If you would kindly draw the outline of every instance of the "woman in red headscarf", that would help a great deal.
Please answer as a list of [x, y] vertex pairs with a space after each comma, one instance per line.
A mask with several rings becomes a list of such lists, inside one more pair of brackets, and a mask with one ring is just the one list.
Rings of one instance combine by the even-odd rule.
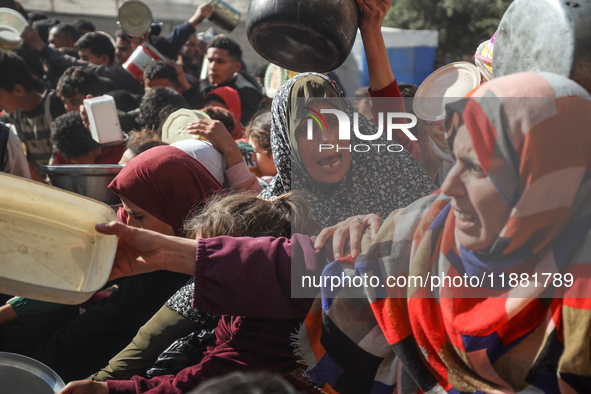
[[183, 221], [194, 209], [201, 208], [205, 200], [212, 194], [224, 193], [221, 185], [205, 167], [197, 160], [178, 148], [167, 146], [160, 146], [151, 149], [139, 155], [127, 164], [108, 187], [121, 198], [123, 205], [118, 214], [120, 221], [136, 227], [147, 228], [153, 223], [161, 222], [158, 226], [171, 227], [159, 232], [171, 235], [184, 236]]

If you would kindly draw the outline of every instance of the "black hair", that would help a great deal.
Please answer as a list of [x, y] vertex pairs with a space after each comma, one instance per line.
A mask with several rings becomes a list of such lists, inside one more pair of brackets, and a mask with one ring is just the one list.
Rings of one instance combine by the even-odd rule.
[[85, 95], [90, 94], [94, 96], [100, 96], [104, 94], [104, 90], [99, 77], [91, 69], [78, 66], [72, 66], [67, 69], [58, 80], [56, 91], [59, 96], [63, 98], [70, 98], [77, 94], [81, 94]]
[[84, 18], [79, 18], [73, 22], [73, 24], [79, 31], [84, 32], [93, 32], [97, 29], [96, 28], [94, 24], [91, 20]]
[[140, 124], [149, 131], [154, 131], [161, 130], [162, 122], [160, 118], [160, 112], [165, 106], [170, 105], [177, 109], [184, 108], [188, 108], [188, 104], [185, 100], [179, 93], [172, 89], [167, 87], [157, 87], [147, 91], [140, 102], [140, 114], [137, 119]]
[[122, 30], [120, 29], [116, 31], [116, 38], [120, 38], [125, 41], [130, 42], [131, 42], [131, 37], [130, 37]]
[[39, 82], [43, 77], [45, 73], [43, 66], [42, 59], [40, 55], [32, 50], [28, 46], [23, 46], [15, 52], [24, 61], [31, 72], [33, 77]]
[[55, 145], [58, 152], [65, 158], [69, 160], [85, 155], [100, 146], [92, 137], [90, 131], [86, 129], [78, 112], [69, 112], [54, 119], [51, 125], [51, 142]]
[[35, 21], [48, 19], [48, 15], [42, 12], [38, 11], [31, 11], [27, 13], [27, 18], [29, 22], [35, 22]]
[[48, 44], [48, 34], [50, 29], [54, 26], [59, 25], [60, 21], [56, 19], [41, 19], [34, 22], [33, 25], [34, 28], [38, 33], [44, 43]]
[[214, 48], [223, 49], [227, 50], [230, 56], [236, 61], [241, 61], [242, 55], [242, 51], [240, 46], [237, 42], [225, 35], [219, 35], [214, 37], [214, 39], [208, 44], [207, 48]]
[[178, 76], [177, 72], [174, 66], [165, 60], [157, 60], [159, 61], [154, 61], [149, 64], [144, 71], [143, 76], [145, 80], [166, 79], [172, 83], [175, 88], [179, 88], [179, 83]]
[[17, 83], [18, 84], [22, 85], [25, 90], [29, 92], [35, 90], [35, 82], [29, 69], [23, 59], [14, 53], [2, 51], [0, 51], [0, 87], [8, 91], [12, 91]]
[[76, 43], [75, 46], [78, 49], [89, 49], [91, 53], [97, 56], [107, 55], [109, 59], [109, 63], [113, 63], [114, 59], [115, 52], [115, 48], [110, 38], [104, 34], [96, 32], [92, 32], [84, 34]]
[[157, 135], [151, 132], [143, 131], [138, 132], [132, 132], [129, 137], [126, 143], [126, 149], [128, 149], [134, 157], [152, 148], [157, 146], [168, 145], [168, 144], [160, 140]]
[[169, 116], [183, 107], [179, 107], [178, 104], [168, 104], [161, 108], [158, 114], [158, 121], [157, 128], [153, 129], [153, 133], [158, 137], [156, 138], [161, 138], [162, 132], [162, 128], [164, 124], [169, 117]]
[[106, 93], [114, 98], [117, 109], [125, 112], [129, 112], [139, 108], [140, 98], [128, 91], [124, 89], [118, 89]]
[[170, 59], [175, 58], [176, 60], [176, 53], [172, 52], [170, 42], [165, 38], [161, 36], [149, 36], [150, 42], [161, 54]]
[[406, 83], [401, 83], [398, 85], [401, 93], [401, 97], [414, 97], [418, 89], [418, 86], [414, 84]]
[[54, 35], [67, 36], [75, 43], [81, 37], [82, 33], [81, 31], [77, 29], [74, 25], [67, 23], [63, 23], [63, 22], [51, 27], [50, 30], [55, 30]]

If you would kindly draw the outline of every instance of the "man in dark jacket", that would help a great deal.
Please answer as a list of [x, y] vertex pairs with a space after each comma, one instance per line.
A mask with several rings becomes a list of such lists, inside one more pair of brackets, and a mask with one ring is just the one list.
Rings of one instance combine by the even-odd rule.
[[240, 46], [235, 41], [224, 35], [217, 35], [207, 47], [206, 57], [208, 61], [207, 72], [208, 78], [200, 82], [200, 91], [204, 98], [207, 93], [220, 86], [228, 86], [234, 88], [238, 92], [241, 102], [241, 123], [246, 124], [257, 110], [259, 104], [263, 97], [262, 88], [259, 82], [245, 71], [241, 71], [242, 65], [241, 59], [242, 53]]

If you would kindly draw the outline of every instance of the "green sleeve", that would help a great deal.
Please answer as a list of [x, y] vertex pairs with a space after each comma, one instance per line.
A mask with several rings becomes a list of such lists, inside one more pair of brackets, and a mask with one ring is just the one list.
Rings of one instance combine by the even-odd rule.
[[15, 297], [11, 299], [6, 303], [10, 304], [18, 316], [18, 317], [22, 317], [35, 315], [50, 311], [65, 306], [62, 304], [53, 303], [35, 300], [30, 299], [21, 297]]
[[126, 380], [135, 375], [144, 375], [147, 369], [153, 366], [159, 355], [175, 340], [191, 333], [199, 328], [198, 324], [191, 321], [164, 305], [146, 324], [142, 326], [130, 344], [110, 360], [108, 365], [86, 379], [95, 381], [118, 380]]

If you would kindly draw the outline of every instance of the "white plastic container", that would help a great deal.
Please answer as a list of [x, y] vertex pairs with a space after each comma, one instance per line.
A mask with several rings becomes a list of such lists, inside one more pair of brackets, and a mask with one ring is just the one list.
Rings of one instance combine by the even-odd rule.
[[113, 97], [106, 95], [88, 99], [84, 99], [83, 103], [89, 118], [91, 137], [100, 144], [118, 144], [123, 142], [123, 135], [121, 129], [115, 102]]
[[67, 304], [78, 304], [87, 300], [107, 282], [113, 263], [117, 245], [117, 237], [103, 235], [95, 231], [95, 224], [118, 220], [112, 207], [92, 199], [54, 187], [7, 174], [0, 173], [0, 257], [0, 293], [17, 295], [34, 299]]
[[10, 50], [19, 48], [23, 42], [21, 35], [28, 23], [26, 19], [18, 12], [12, 9], [2, 7], [4, 8], [0, 8], [0, 48]]

